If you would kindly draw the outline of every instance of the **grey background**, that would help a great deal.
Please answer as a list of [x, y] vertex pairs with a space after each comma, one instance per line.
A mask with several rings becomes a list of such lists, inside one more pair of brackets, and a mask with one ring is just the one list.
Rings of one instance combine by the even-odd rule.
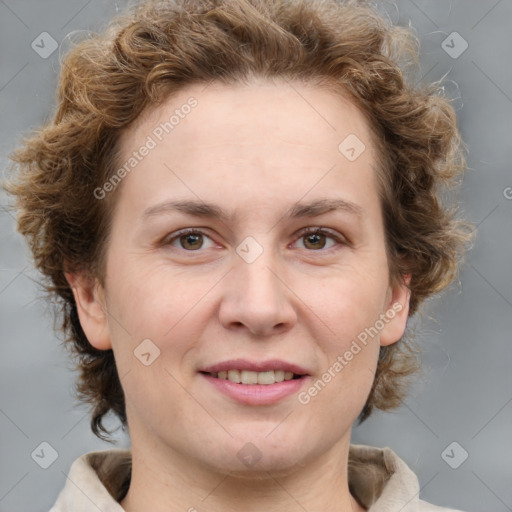
[[[479, 227], [476, 242], [456, 284], [440, 298], [430, 301], [422, 317], [412, 322], [423, 350], [424, 372], [413, 387], [405, 405], [395, 413], [378, 413], [353, 432], [353, 442], [392, 447], [418, 473], [422, 499], [472, 512], [512, 510], [511, 462], [512, 377], [511, 366], [512, 297], [511, 246], [512, 173], [511, 168], [512, 66], [511, 0], [487, 1], [404, 0], [393, 3], [376, 2], [399, 24], [411, 24], [421, 39], [421, 73], [427, 82], [445, 77], [446, 92], [457, 107], [461, 131], [469, 151], [469, 169], [464, 178], [460, 198], [465, 215]], [[74, 402], [72, 391], [74, 376], [69, 358], [53, 331], [51, 307], [36, 298], [41, 295], [24, 241], [15, 231], [13, 214], [5, 208], [6, 199], [2, 192], [0, 218], [1, 253], [0, 268], [1, 399], [0, 404], [0, 511], [48, 511], [64, 484], [71, 461], [87, 451], [110, 448], [90, 433], [88, 411]], [[0, 149], [2, 169], [20, 136], [51, 117], [59, 60], [59, 49], [45, 60], [30, 47], [33, 40], [45, 30], [65, 49], [67, 35], [73, 31], [101, 30], [112, 15], [126, 3], [103, 0], [0, 0]], [[48, 469], [41, 469], [30, 456], [43, 440], [53, 445], [59, 457]], [[449, 57], [440, 44], [455, 30], [468, 42], [468, 49], [457, 58]], [[440, 455], [453, 440], [459, 444], [448, 454], [453, 466], [460, 461], [465, 449], [469, 456], [459, 468], [453, 470]], [[128, 440], [119, 432], [119, 447], [128, 446]]]

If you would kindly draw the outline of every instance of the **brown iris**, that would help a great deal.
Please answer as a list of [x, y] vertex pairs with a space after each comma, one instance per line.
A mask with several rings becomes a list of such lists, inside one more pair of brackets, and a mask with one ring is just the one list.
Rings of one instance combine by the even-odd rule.
[[179, 238], [181, 246], [185, 249], [190, 250], [196, 250], [201, 248], [203, 244], [203, 235], [199, 233], [189, 233], [184, 235]]
[[[326, 235], [321, 233], [312, 233], [304, 236], [304, 244], [306, 248], [313, 249], [321, 249], [325, 247], [326, 241]], [[307, 245], [310, 244], [311, 246]]]

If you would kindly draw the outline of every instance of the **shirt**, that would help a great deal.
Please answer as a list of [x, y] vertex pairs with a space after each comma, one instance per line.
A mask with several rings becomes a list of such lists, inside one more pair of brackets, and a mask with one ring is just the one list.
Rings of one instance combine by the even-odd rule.
[[[419, 499], [419, 485], [417, 477], [409, 467], [389, 448], [379, 448], [363, 445], [351, 445], [349, 452], [348, 479], [350, 491], [369, 512], [460, 512], [453, 509], [435, 506]], [[128, 488], [131, 471], [131, 452], [127, 450], [107, 450], [88, 453], [78, 458], [71, 466], [66, 484], [50, 512], [120, 512], [124, 510], [119, 503], [124, 497]]]

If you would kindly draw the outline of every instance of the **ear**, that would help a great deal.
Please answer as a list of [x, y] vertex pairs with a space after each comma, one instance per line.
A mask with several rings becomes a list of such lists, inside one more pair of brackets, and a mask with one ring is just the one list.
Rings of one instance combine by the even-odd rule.
[[98, 350], [107, 350], [112, 348], [108, 327], [108, 319], [104, 292], [103, 288], [97, 279], [88, 277], [81, 273], [66, 273], [65, 276], [73, 292], [76, 305], [81, 326], [90, 344]]
[[381, 331], [380, 342], [380, 346], [388, 346], [400, 340], [404, 333], [409, 312], [410, 290], [408, 286], [412, 277], [408, 274], [404, 275], [403, 282], [392, 287], [389, 292], [389, 297], [385, 313], [385, 328]]

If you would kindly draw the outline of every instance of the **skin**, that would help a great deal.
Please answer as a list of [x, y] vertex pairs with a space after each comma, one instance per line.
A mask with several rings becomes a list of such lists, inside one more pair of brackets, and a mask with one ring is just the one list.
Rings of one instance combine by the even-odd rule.
[[[106, 258], [106, 277], [103, 285], [80, 274], [67, 275], [78, 304], [80, 320], [90, 343], [99, 349], [113, 348], [126, 399], [133, 458], [132, 486], [122, 504], [126, 511], [241, 510], [293, 511], [298, 510], [364, 510], [348, 492], [347, 461], [351, 427], [365, 403], [373, 381], [380, 346], [390, 345], [402, 338], [408, 313], [409, 293], [406, 285], [390, 286], [382, 215], [375, 172], [377, 160], [366, 119], [351, 102], [326, 90], [305, 84], [253, 80], [249, 85], [230, 86], [219, 84], [189, 86], [156, 108], [148, 110], [120, 138], [123, 158], [142, 145], [151, 131], [194, 95], [199, 104], [125, 177], [119, 189]], [[302, 391], [325, 372], [365, 328], [371, 325], [396, 302], [403, 308], [307, 405], [300, 404], [296, 393], [272, 405], [243, 405], [218, 392], [197, 370], [211, 364], [235, 358], [254, 360], [281, 359], [305, 367], [310, 375]], [[222, 221], [169, 210], [144, 216], [146, 210], [169, 200], [199, 200], [221, 206], [230, 217]], [[312, 217], [289, 219], [283, 214], [297, 202], [339, 198], [358, 206], [359, 215], [341, 209]], [[367, 147], [352, 163], [337, 148], [348, 134], [355, 134]], [[246, 263], [235, 250], [248, 235], [254, 238], [264, 251], [253, 263]], [[161, 354], [147, 367], [133, 355], [142, 340], [150, 338]], [[255, 445], [262, 458], [249, 468], [236, 455], [248, 443]], [[179, 229], [201, 227], [205, 234], [191, 249], [186, 238], [173, 237]], [[312, 238], [300, 233], [306, 227], [323, 227], [331, 231], [326, 237]]]

